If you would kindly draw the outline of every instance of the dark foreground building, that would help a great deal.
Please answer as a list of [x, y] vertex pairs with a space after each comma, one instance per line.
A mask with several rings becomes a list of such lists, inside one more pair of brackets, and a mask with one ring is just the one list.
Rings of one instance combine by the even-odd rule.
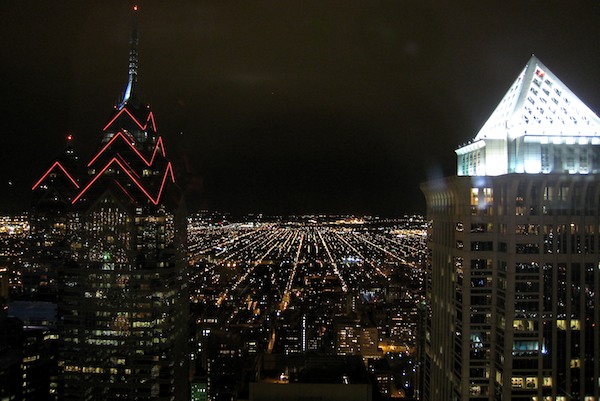
[[373, 387], [361, 357], [356, 355], [330, 355], [308, 354], [285, 355], [279, 354], [265, 354], [258, 358], [254, 380], [249, 383], [249, 401], [310, 400], [333, 401], [371, 401], [373, 397]]
[[179, 198], [171, 162], [167, 159], [163, 140], [157, 132], [152, 111], [138, 99], [136, 87], [138, 70], [137, 53], [137, 30], [134, 23], [129, 62], [128, 81], [125, 92], [103, 128], [97, 152], [83, 165], [79, 165], [69, 145], [65, 154], [50, 166], [33, 187], [36, 203], [31, 224], [38, 227], [35, 235], [39, 240], [38, 247], [50, 251], [59, 246], [63, 260], [59, 272], [59, 398], [66, 400], [183, 400], [188, 398], [186, 345], [187, 341], [187, 284], [184, 259], [185, 226], [181, 224], [176, 213]]
[[426, 326], [423, 400], [597, 401], [600, 395], [600, 318], [598, 304], [600, 272], [600, 119], [536, 58], [532, 58], [474, 140], [458, 149], [458, 176], [427, 182], [421, 186], [427, 201], [430, 259], [426, 298], [431, 312]]

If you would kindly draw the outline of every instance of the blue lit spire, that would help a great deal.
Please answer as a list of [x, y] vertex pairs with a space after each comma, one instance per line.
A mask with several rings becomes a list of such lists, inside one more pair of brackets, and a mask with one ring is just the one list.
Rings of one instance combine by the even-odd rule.
[[137, 13], [138, 7], [136, 4], [133, 8], [133, 17], [132, 30], [130, 42], [131, 47], [130, 48], [128, 72], [128, 82], [123, 97], [118, 106], [118, 109], [122, 109], [130, 100], [135, 100], [135, 95], [134, 89], [137, 82], [138, 68], [138, 53], [137, 48], [138, 44], [137, 21]]

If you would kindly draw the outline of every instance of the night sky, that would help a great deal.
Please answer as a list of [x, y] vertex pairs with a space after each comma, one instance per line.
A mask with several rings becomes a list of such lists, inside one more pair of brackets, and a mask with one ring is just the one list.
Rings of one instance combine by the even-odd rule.
[[[426, 209], [418, 184], [432, 177], [455, 174], [455, 149], [476, 134], [533, 53], [594, 111], [600, 112], [600, 3], [596, 1], [512, 1], [494, 2], [333, 0], [315, 1], [265, 0], [217, 0], [189, 1], [141, 0], [139, 15], [139, 91], [143, 101], [151, 104], [170, 159], [191, 184], [186, 189], [190, 211], [203, 208], [237, 213], [293, 214], [322, 213], [401, 215]], [[2, 0], [0, 4], [1, 99], [0, 158], [0, 213], [28, 210], [30, 187], [64, 148], [66, 134], [73, 133], [79, 154], [87, 161], [99, 142], [102, 129], [126, 83], [132, 3], [125, 0], [93, 1]]]

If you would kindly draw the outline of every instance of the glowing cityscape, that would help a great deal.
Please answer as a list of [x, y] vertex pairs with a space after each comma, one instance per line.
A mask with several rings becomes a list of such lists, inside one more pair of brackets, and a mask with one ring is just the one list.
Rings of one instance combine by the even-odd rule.
[[[292, 359], [297, 355], [322, 359], [321, 364], [336, 366], [346, 358], [345, 364], [355, 364], [356, 373], [347, 372], [328, 379], [332, 384], [343, 383], [343, 374], [351, 374], [345, 380], [394, 398], [409, 398], [417, 395], [418, 335], [423, 317], [426, 251], [426, 222], [419, 216], [390, 219], [323, 216], [299, 216], [286, 219], [251, 216], [238, 222], [230, 222], [224, 214], [204, 212], [192, 215], [187, 219], [190, 334], [191, 392], [208, 395], [213, 399], [249, 397], [249, 383], [244, 381], [247, 369], [258, 369], [262, 372], [257, 383], [267, 387], [254, 389], [258, 393], [268, 390], [268, 385], [295, 382], [322, 383], [310, 374], [301, 380], [293, 370], [291, 365], [311, 363]], [[47, 307], [58, 297], [61, 278], [57, 272], [22, 252], [10, 253], [11, 249], [24, 248], [31, 235], [27, 215], [2, 218], [3, 269], [0, 274], [3, 296], [14, 301], [8, 303], [8, 310], [17, 312], [22, 320], [33, 319], [32, 312], [43, 304], [45, 308], [36, 322], [26, 325], [30, 331], [41, 330], [52, 345], [56, 340], [57, 321], [53, 314], [57, 310]], [[263, 354], [279, 359], [273, 361], [282, 371], [275, 374], [248, 363]], [[41, 366], [47, 367], [50, 361], [37, 356], [24, 366], [34, 372]], [[131, 319], [132, 329], [140, 325], [139, 319]], [[115, 280], [124, 284], [122, 273]], [[107, 347], [106, 339], [96, 346]], [[372, 382], [367, 375], [368, 371], [375, 376]], [[369, 368], [360, 374], [363, 365]], [[46, 380], [58, 380], [55, 375]]]
[[[476, 135], [456, 150], [456, 175], [444, 177], [434, 168], [420, 185], [427, 214], [395, 212], [392, 217], [374, 214], [231, 214], [218, 208], [188, 208], [203, 185], [185, 151], [176, 151], [183, 135], [168, 137], [158, 130], [154, 111], [140, 96], [138, 5], [132, 6], [126, 84], [97, 130], [95, 150], [81, 157], [69, 132], [62, 148], [48, 152], [45, 166], [28, 185], [33, 204], [21, 206], [21, 212], [0, 214], [0, 401], [75, 401], [142, 400], [165, 401], [494, 401], [600, 401], [600, 200], [600, 118], [535, 56], [531, 57]], [[311, 161], [318, 169], [301, 167], [307, 181], [322, 173], [326, 152]], [[417, 59], [420, 47], [411, 41], [403, 47], [408, 58]], [[256, 85], [260, 76], [237, 76], [238, 80]], [[351, 160], [365, 170], [374, 161]], [[356, 197], [374, 197], [351, 185]], [[185, 101], [178, 97], [176, 114], [185, 109]], [[226, 164], [237, 156], [219, 155]], [[311, 157], [320, 146], [310, 143]], [[279, 173], [275, 161], [268, 171]]]

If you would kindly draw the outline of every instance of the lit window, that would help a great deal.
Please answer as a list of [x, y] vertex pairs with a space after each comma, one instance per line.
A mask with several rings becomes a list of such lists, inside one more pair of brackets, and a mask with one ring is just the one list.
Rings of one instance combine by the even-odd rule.
[[524, 381], [522, 377], [512, 377], [511, 380], [512, 388], [523, 388]]
[[527, 389], [537, 389], [538, 387], [538, 381], [537, 377], [528, 377], [527, 376], [525, 385]]
[[471, 191], [471, 203], [470, 201], [471, 206], [473, 206], [477, 207], [479, 204], [479, 189], [477, 188], [472, 188]]
[[514, 330], [519, 331], [534, 331], [534, 322], [530, 320], [514, 320], [513, 322], [513, 326]]
[[481, 395], [481, 386], [477, 385], [471, 385], [470, 388], [470, 395], [473, 396], [477, 396]]

